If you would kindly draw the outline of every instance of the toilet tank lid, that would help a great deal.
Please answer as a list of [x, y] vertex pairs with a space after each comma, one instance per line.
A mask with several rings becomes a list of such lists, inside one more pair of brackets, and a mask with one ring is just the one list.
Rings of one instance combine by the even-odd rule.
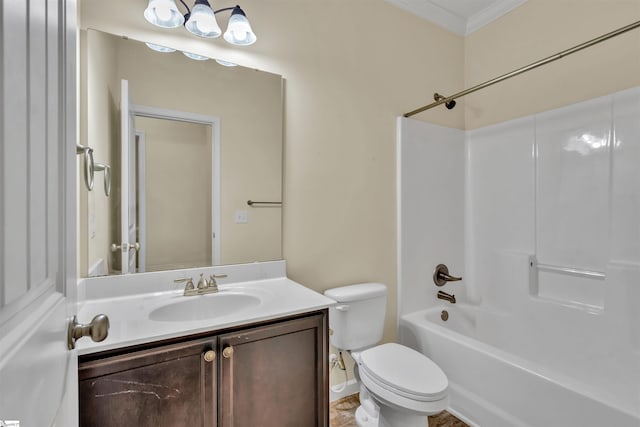
[[386, 296], [387, 290], [386, 285], [379, 283], [363, 283], [329, 289], [324, 292], [324, 295], [340, 303], [358, 301], [384, 296]]

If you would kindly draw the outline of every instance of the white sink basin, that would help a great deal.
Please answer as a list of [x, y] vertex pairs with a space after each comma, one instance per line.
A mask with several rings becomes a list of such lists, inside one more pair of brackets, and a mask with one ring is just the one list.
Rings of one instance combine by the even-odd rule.
[[221, 292], [218, 293], [200, 296], [181, 297], [179, 301], [170, 303], [162, 306], [154, 310], [149, 313], [149, 319], [155, 321], [182, 322], [204, 320], [230, 315], [249, 308], [258, 306], [261, 302], [261, 298], [243, 293]]

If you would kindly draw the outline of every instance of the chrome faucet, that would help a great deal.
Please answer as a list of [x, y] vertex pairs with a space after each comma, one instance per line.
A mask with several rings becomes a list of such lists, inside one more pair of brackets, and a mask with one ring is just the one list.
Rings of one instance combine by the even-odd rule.
[[194, 286], [192, 278], [183, 278], [175, 279], [174, 282], [179, 283], [186, 282], [183, 295], [186, 296], [202, 295], [211, 293], [215, 293], [219, 291], [215, 278], [223, 278], [228, 276], [226, 274], [220, 275], [210, 275], [209, 281], [203, 277], [203, 273], [201, 273], [197, 286]]
[[456, 302], [455, 295], [449, 294], [445, 292], [441, 291], [438, 291], [437, 296], [438, 299], [446, 300], [452, 304], [455, 304]]

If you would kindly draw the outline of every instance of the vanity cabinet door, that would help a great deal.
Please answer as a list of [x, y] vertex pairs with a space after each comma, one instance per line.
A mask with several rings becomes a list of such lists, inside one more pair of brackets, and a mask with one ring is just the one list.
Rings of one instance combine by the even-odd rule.
[[221, 427], [270, 426], [287, 427], [328, 426], [328, 384], [327, 367], [328, 339], [325, 311], [316, 315], [218, 336], [221, 353], [219, 361], [219, 407], [218, 422]]
[[80, 427], [165, 426], [169, 427], [198, 426], [207, 427], [216, 426], [216, 365], [218, 358], [215, 337], [178, 344], [168, 345], [87, 362], [80, 360], [79, 371]]

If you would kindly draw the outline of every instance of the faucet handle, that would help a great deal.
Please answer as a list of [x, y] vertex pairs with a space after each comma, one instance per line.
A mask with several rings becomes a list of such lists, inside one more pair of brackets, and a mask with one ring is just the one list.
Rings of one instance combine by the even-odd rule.
[[209, 284], [205, 278], [204, 280], [203, 273], [200, 273], [200, 278], [198, 282], [197, 287], [199, 289], [203, 289], [209, 286]]
[[188, 291], [191, 291], [195, 289], [193, 282], [193, 280], [190, 276], [189, 278], [182, 278], [174, 279], [175, 284], [176, 283], [182, 283], [186, 282], [186, 285], [184, 289], [184, 294], [186, 295]]
[[174, 283], [182, 283], [186, 282], [186, 288], [193, 289], [194, 287], [193, 283], [193, 279], [190, 277], [186, 277], [182, 278], [174, 279]]
[[436, 265], [433, 275], [433, 279], [436, 286], [444, 286], [448, 282], [454, 281], [458, 281], [462, 280], [462, 277], [456, 277], [449, 274], [449, 271], [447, 266], [443, 264]]
[[217, 285], [216, 278], [224, 278], [228, 276], [225, 274], [219, 275], [211, 274], [209, 278], [209, 286], [212, 287], [216, 287], [217, 289]]

